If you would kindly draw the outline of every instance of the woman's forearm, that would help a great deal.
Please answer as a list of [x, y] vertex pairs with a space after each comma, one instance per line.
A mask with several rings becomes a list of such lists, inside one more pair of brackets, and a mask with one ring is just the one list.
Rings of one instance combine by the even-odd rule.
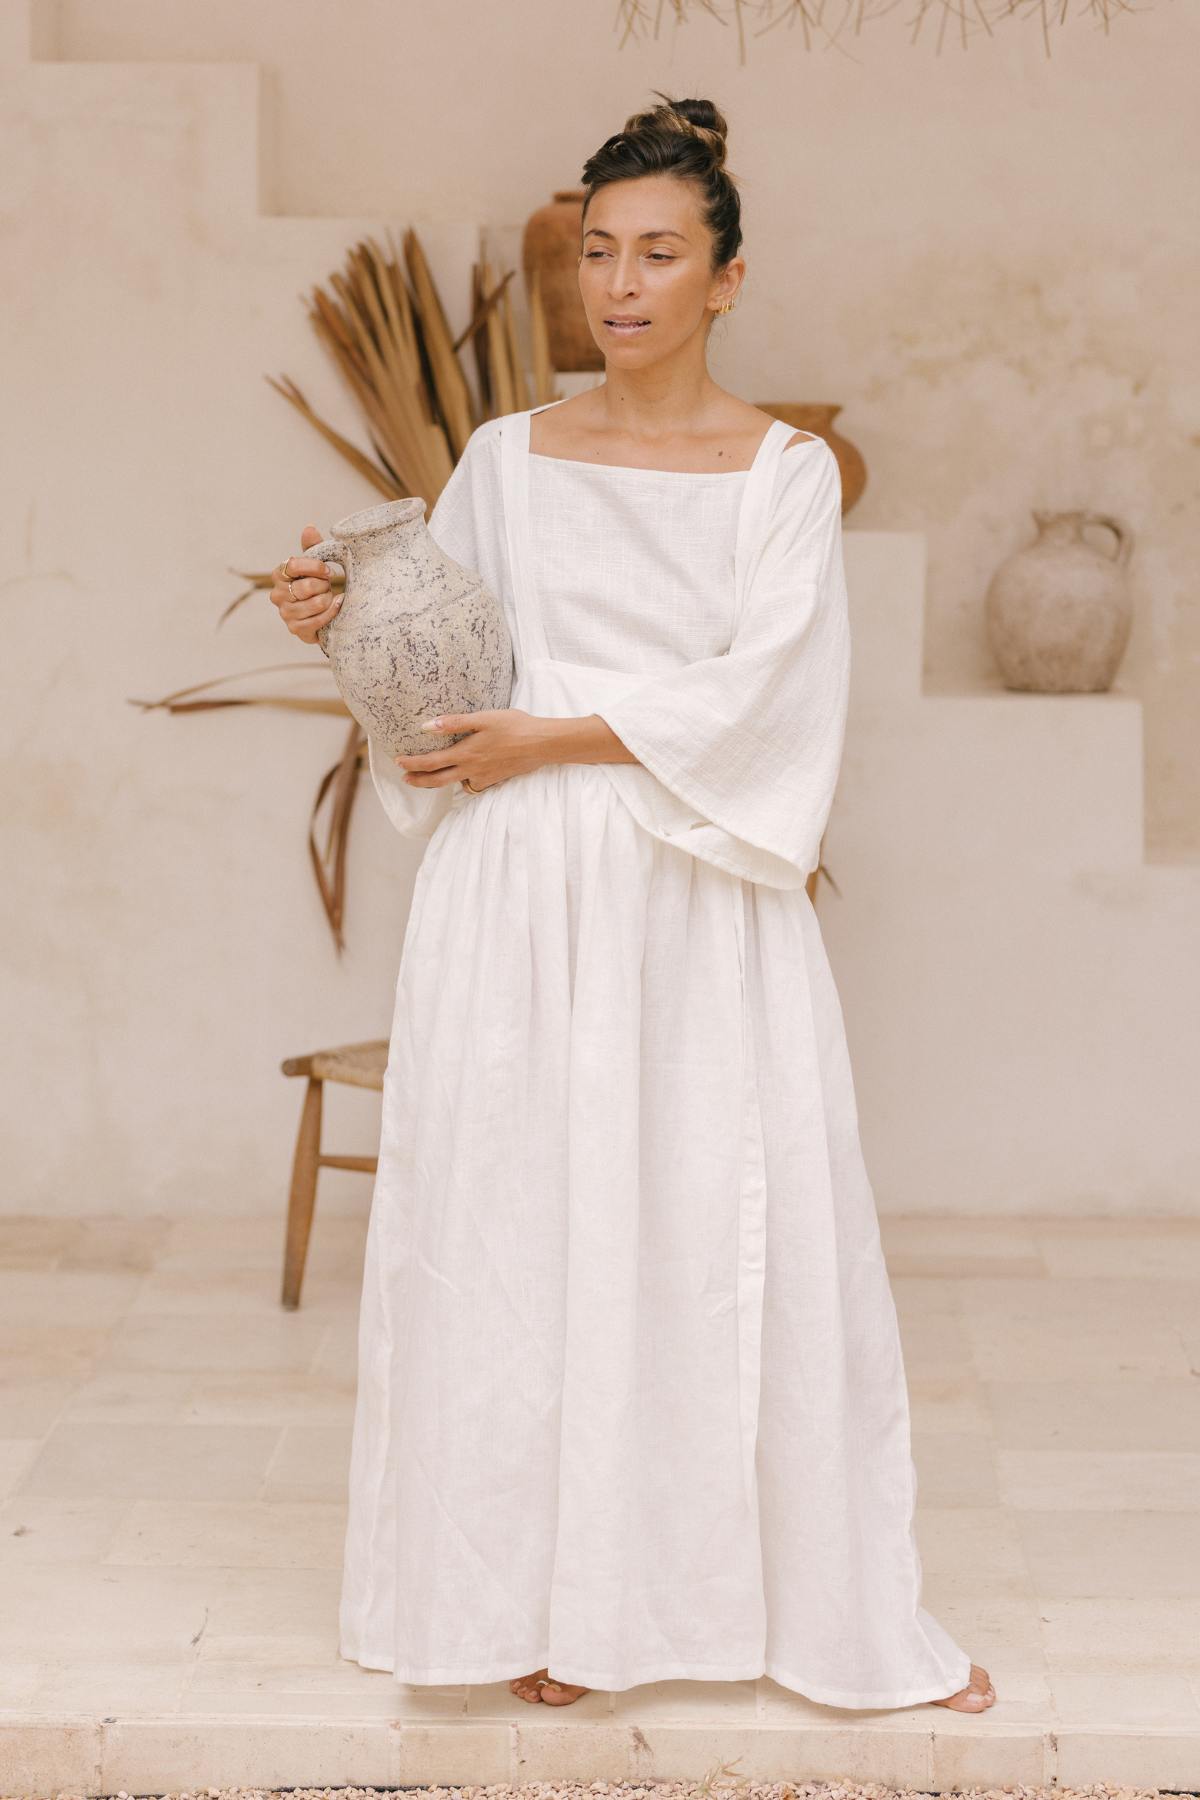
[[546, 748], [546, 763], [637, 763], [641, 760], [634, 755], [598, 713], [585, 716], [560, 718], [545, 717], [541, 720]]

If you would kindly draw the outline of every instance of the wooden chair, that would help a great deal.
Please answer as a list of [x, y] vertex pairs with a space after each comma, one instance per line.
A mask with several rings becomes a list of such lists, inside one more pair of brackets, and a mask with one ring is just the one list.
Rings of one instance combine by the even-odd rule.
[[378, 1158], [328, 1153], [321, 1149], [323, 1085], [327, 1080], [382, 1091], [389, 1046], [387, 1039], [345, 1045], [283, 1060], [280, 1067], [285, 1075], [307, 1077], [307, 1081], [293, 1163], [287, 1222], [281, 1299], [283, 1308], [294, 1311], [299, 1305], [316, 1197], [317, 1177], [321, 1168], [329, 1167], [375, 1174]]

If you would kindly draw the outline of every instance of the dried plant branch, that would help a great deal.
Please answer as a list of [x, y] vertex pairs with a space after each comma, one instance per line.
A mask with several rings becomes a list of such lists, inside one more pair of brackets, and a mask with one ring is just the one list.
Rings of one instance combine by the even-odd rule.
[[[472, 266], [471, 320], [463, 334], [453, 340], [420, 240], [409, 228], [398, 245], [390, 230], [381, 242], [370, 236], [348, 250], [345, 264], [305, 301], [313, 329], [362, 415], [372, 454], [367, 454], [321, 417], [291, 378], [264, 378], [384, 500], [420, 495], [432, 508], [478, 422], [529, 405], [530, 382], [520, 353], [511, 293], [512, 269], [494, 281], [486, 262]], [[314, 796], [308, 834], [309, 857], [324, 911], [339, 952], [344, 948], [345, 875], [350, 823], [366, 752], [366, 739], [338, 694], [213, 693], [225, 685], [258, 674], [317, 672], [328, 681], [327, 664], [283, 663], [201, 682], [155, 700], [129, 700], [144, 711], [197, 712], [252, 705], [349, 719], [350, 727], [339, 760], [322, 776]], [[528, 292], [534, 405], [557, 399], [543, 301], [536, 274]], [[275, 571], [231, 570], [248, 585], [220, 612], [217, 628], [251, 596], [274, 586]], [[468, 345], [475, 362], [481, 404], [476, 408], [459, 359]], [[323, 850], [317, 843], [318, 816], [329, 801]]]

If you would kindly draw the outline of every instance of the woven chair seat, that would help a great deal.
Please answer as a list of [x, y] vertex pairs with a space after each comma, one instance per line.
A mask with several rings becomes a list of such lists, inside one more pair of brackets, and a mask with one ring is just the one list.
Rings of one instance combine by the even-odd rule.
[[284, 1060], [281, 1064], [282, 1073], [291, 1076], [306, 1076], [319, 1081], [332, 1081], [378, 1091], [382, 1090], [390, 1043], [385, 1039], [347, 1044]]

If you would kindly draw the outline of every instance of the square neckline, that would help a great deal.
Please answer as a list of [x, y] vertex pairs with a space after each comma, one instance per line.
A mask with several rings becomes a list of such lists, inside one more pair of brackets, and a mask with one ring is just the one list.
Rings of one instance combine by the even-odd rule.
[[[533, 451], [529, 443], [529, 432], [526, 433], [526, 455], [528, 459], [582, 468], [611, 470], [624, 473], [663, 475], [673, 478], [727, 480], [732, 478], [749, 476], [757, 466], [776, 427], [781, 424], [791, 431], [796, 428], [786, 427], [786, 421], [774, 419], [767, 429], [756, 448], [752, 463], [745, 470], [697, 471], [659, 469], [640, 466], [589, 462], [582, 459], [571, 459]], [[535, 413], [563, 403], [561, 399], [528, 409], [529, 420]]]

